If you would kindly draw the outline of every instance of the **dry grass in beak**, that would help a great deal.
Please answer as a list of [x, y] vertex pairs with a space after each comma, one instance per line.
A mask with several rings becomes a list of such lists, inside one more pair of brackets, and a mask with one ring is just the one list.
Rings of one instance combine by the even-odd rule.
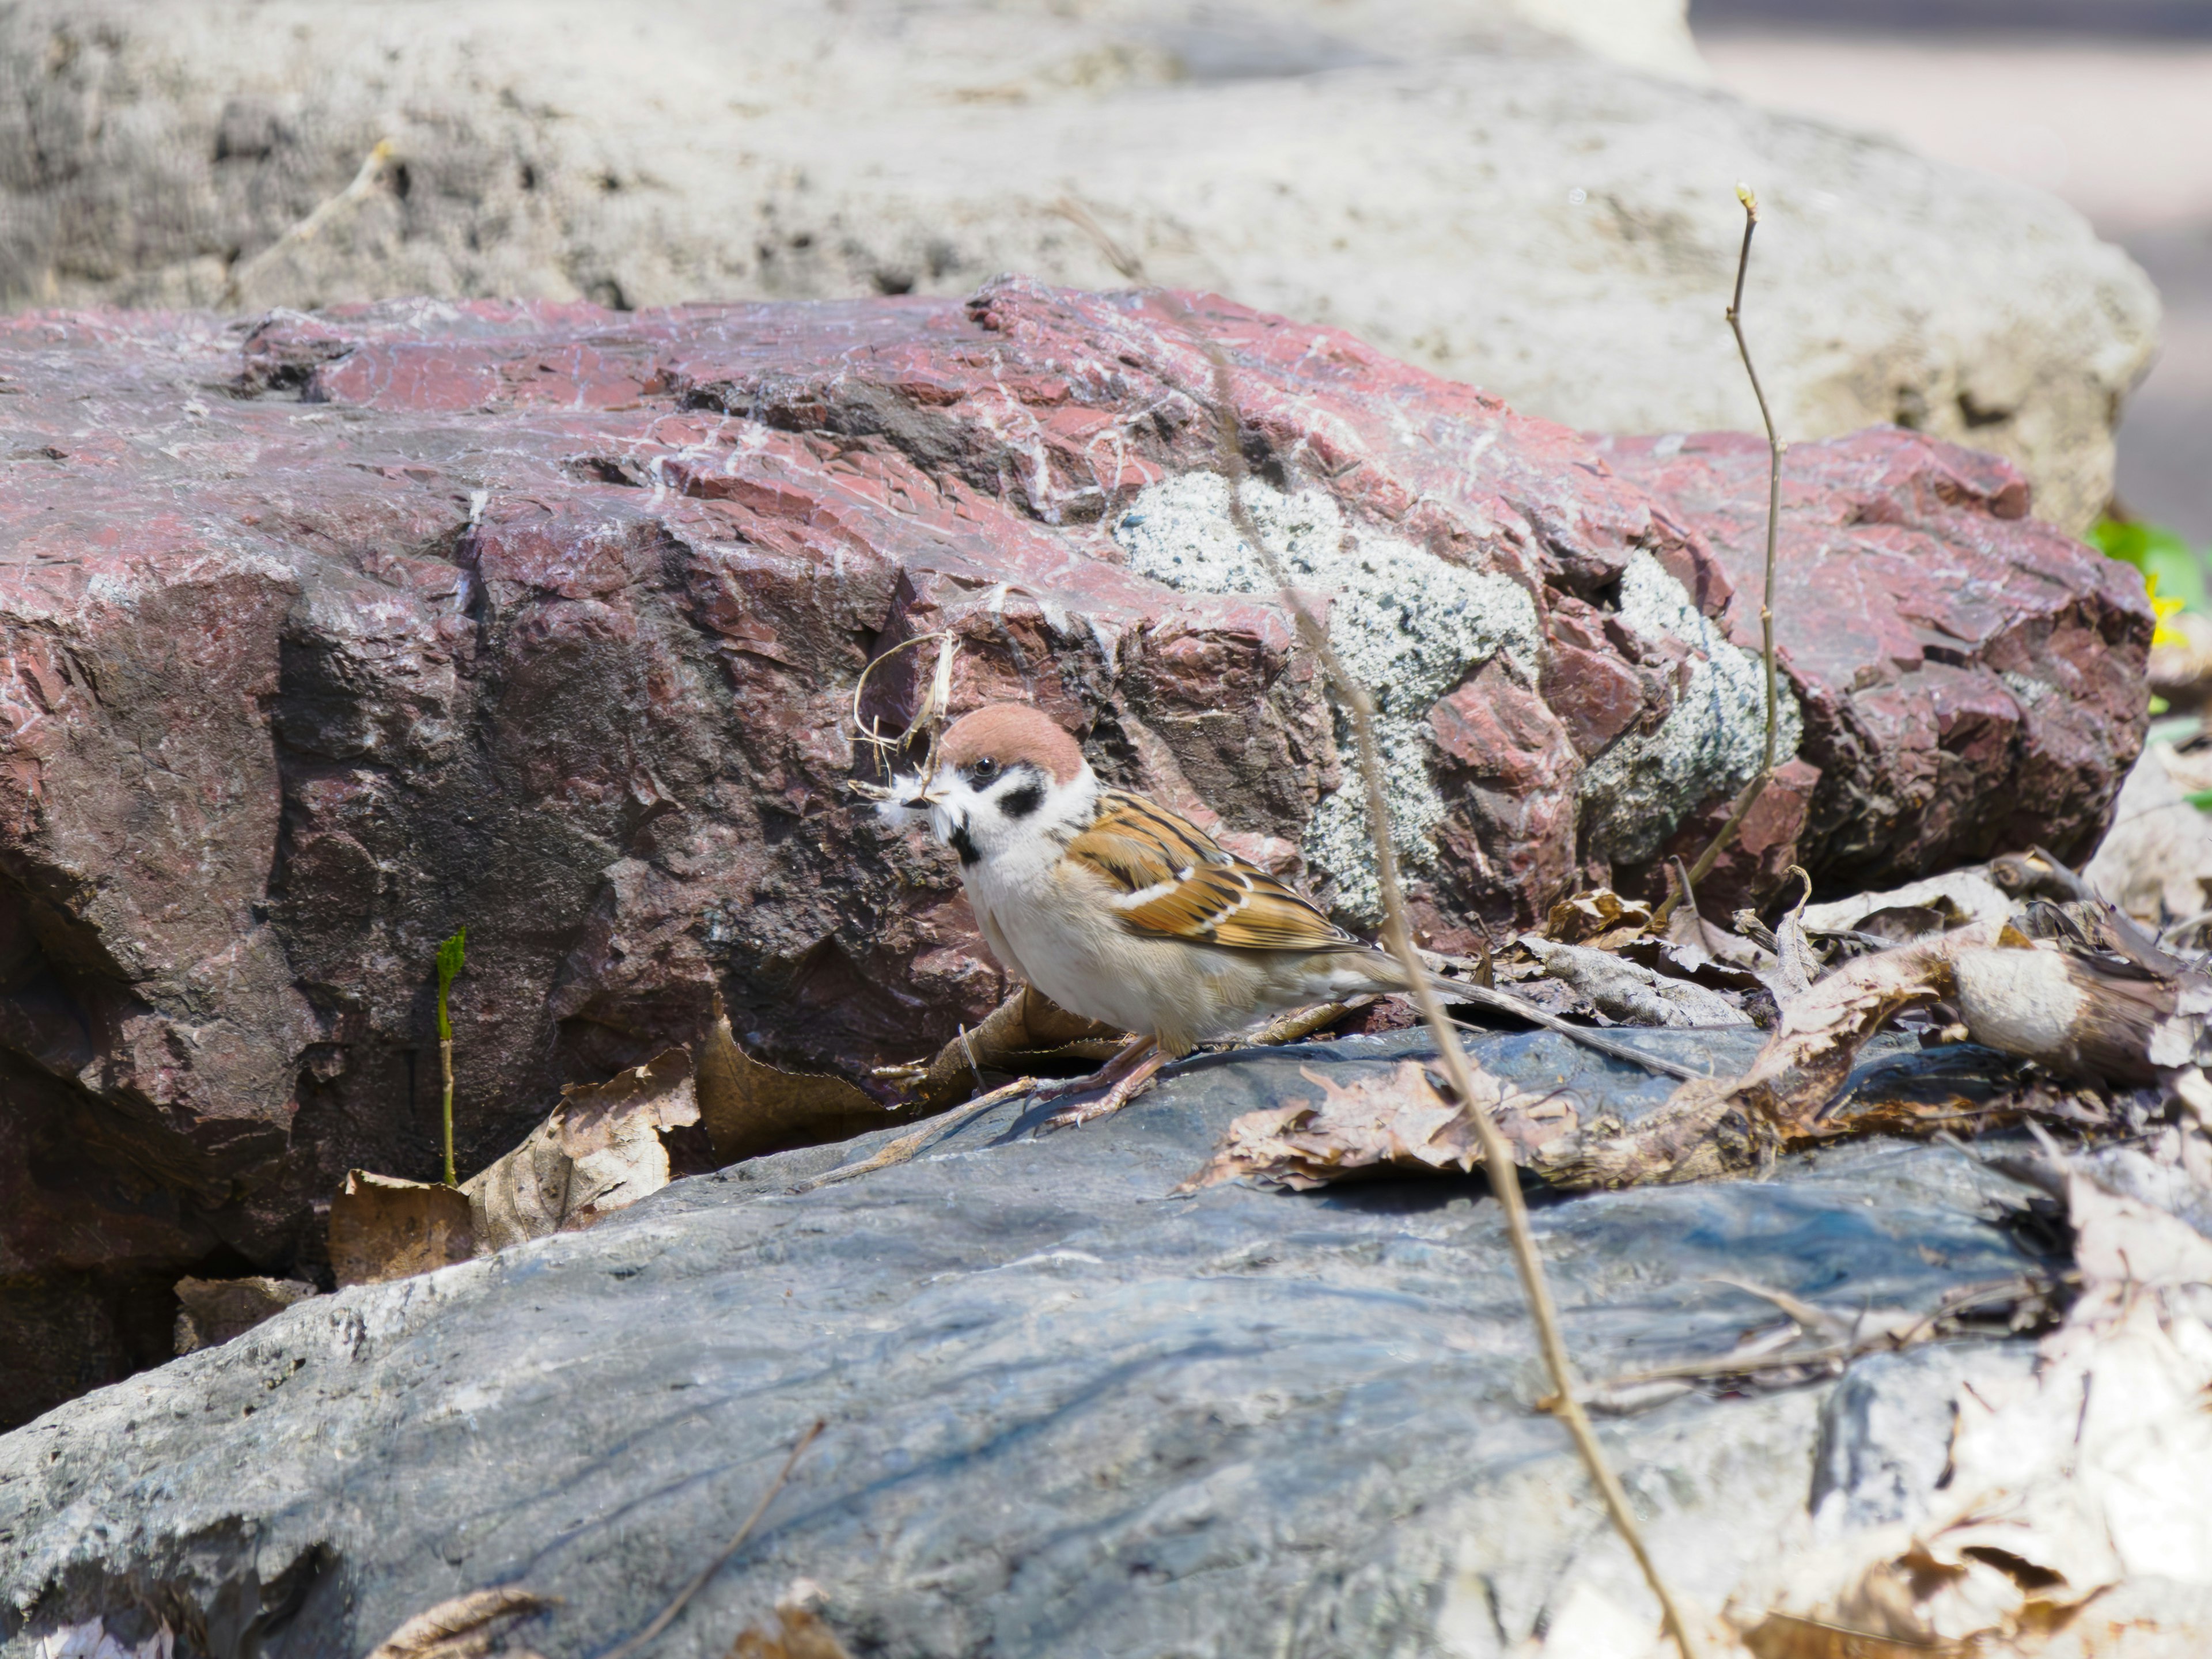
[[[878, 803], [909, 811], [924, 810], [934, 799], [927, 792], [927, 781], [934, 772], [937, 743], [951, 700], [952, 672], [957, 654], [958, 637], [946, 629], [917, 635], [891, 647], [870, 662], [856, 681], [849, 711], [857, 741], [872, 750], [890, 787], [854, 779], [851, 786], [855, 792]], [[902, 653], [933, 640], [939, 646], [933, 668], [906, 726], [894, 736], [862, 715], [861, 708], [872, 675]], [[924, 753], [917, 772], [896, 775], [892, 769], [893, 757], [907, 753], [918, 736], [924, 738]], [[902, 777], [912, 777], [920, 790], [916, 800], [896, 800]]]

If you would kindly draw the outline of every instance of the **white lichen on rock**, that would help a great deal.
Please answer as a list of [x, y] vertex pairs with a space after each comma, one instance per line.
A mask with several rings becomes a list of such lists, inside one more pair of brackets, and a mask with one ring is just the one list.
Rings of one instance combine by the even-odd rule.
[[[1332, 497], [1315, 489], [1290, 495], [1251, 480], [1243, 496], [1252, 520], [1296, 586], [1329, 595], [1328, 629], [1332, 644], [1375, 698], [1387, 799], [1400, 855], [1415, 868], [1433, 862], [1433, 836], [1446, 811], [1430, 771], [1431, 742], [1424, 718], [1431, 706], [1482, 663], [1503, 650], [1532, 675], [1542, 647], [1537, 614], [1529, 593], [1508, 577], [1450, 564], [1421, 547], [1348, 520]], [[1226, 482], [1217, 473], [1188, 473], [1146, 488], [1116, 521], [1112, 532], [1138, 572], [1185, 592], [1273, 594], [1275, 586], [1261, 559], [1242, 540], [1230, 519]], [[1352, 762], [1352, 733], [1340, 715], [1338, 738], [1346, 757], [1345, 785], [1322, 801], [1303, 841], [1306, 859], [1335, 879], [1338, 909], [1370, 926], [1381, 921], [1380, 893], [1364, 801]]]
[[[1655, 856], [1686, 813], [1701, 801], [1738, 788], [1753, 775], [1764, 757], [1765, 672], [1759, 654], [1729, 643], [1720, 629], [1699, 612], [1681, 584], [1646, 551], [1632, 555], [1620, 582], [1619, 616], [1628, 627], [1649, 639], [1666, 634], [1692, 648], [1687, 683], [1666, 720], [1652, 732], [1626, 736], [1598, 757], [1583, 775], [1577, 791], [1578, 819], [1585, 848], [1616, 863], [1642, 863]], [[1778, 687], [1777, 761], [1793, 756], [1802, 736], [1799, 705], [1785, 678]]]

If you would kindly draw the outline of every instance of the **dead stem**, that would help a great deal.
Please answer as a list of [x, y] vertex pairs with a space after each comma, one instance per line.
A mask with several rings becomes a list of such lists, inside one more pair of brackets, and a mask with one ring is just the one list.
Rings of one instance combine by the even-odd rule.
[[[1765, 725], [1762, 766], [1739, 793], [1727, 818], [1689, 870], [1690, 884], [1703, 882], [1773, 777], [1777, 765], [1778, 691], [1774, 610], [1780, 489], [1783, 460], [1787, 447], [1779, 438], [1743, 331], [1741, 310], [1749, 255], [1759, 215], [1756, 196], [1747, 185], [1738, 184], [1737, 193], [1746, 216], [1732, 299], [1726, 313], [1761, 414], [1770, 447], [1770, 474], [1765, 548], [1764, 592], [1761, 608]], [[1676, 900], [1671, 896], [1655, 919], [1655, 927], [1662, 927]]]
[[[1436, 1043], [1448, 1078], [1462, 1103], [1479, 1100], [1474, 1072], [1420, 957], [1407, 919], [1369, 693], [1336, 654], [1328, 635], [1256, 528], [1243, 500], [1245, 471], [1230, 365], [1225, 353], [1178, 295], [1156, 289], [1159, 301], [1182, 325], [1212, 364], [1219, 454], [1233, 526], [1267, 570], [1306, 647], [1318, 659], [1352, 719], [1385, 915], [1384, 940], [1407, 975], [1413, 1000]], [[1486, 1111], [1469, 1111], [1483, 1149], [1485, 1164], [1505, 1216], [1512, 1251], [1556, 1395], [1553, 1411], [1564, 1421], [1617, 1530], [1633, 1554], [1662, 1610], [1666, 1628], [1684, 1659], [1698, 1659], [1698, 1650], [1680, 1611], [1644, 1544], [1624, 1488], [1609, 1465], [1581, 1400], [1520, 1187], [1514, 1158], [1504, 1135]], [[1142, 279], [1136, 258], [1114, 245], [1080, 204], [1066, 201], [1056, 210], [1091, 233], [1126, 279]]]
[[794, 1183], [789, 1190], [796, 1195], [910, 1161], [931, 1143], [1001, 1102], [1038, 1086], [1037, 1079], [1024, 1076], [925, 1121], [921, 1127], [882, 1146], [872, 1155]]

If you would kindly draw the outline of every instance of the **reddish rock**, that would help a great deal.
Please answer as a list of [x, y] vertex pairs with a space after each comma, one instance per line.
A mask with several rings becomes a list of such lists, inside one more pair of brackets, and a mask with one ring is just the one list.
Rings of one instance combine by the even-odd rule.
[[[896, 641], [942, 627], [963, 639], [958, 698], [1028, 697], [1079, 730], [1103, 774], [1205, 815], [1232, 843], [1328, 889], [1298, 850], [1316, 803], [1344, 778], [1327, 702], [1272, 596], [1178, 591], [1132, 570], [1113, 520], [1147, 485], [1213, 465], [1212, 367], [1171, 311], [1136, 296], [1068, 295], [1009, 278], [971, 298], [610, 313], [580, 305], [406, 302], [237, 325], [200, 316], [49, 315], [0, 322], [0, 1117], [7, 1137], [70, 1152], [9, 1162], [7, 1260], [0, 1327], [70, 1274], [105, 1276], [108, 1332], [71, 1387], [130, 1364], [154, 1279], [317, 1268], [313, 1206], [353, 1164], [418, 1178], [437, 1171], [431, 960], [438, 941], [466, 924], [470, 965], [453, 992], [463, 1172], [505, 1151], [570, 1082], [699, 1036], [718, 989], [744, 1042], [769, 1059], [848, 1072], [927, 1052], [1003, 994], [940, 857], [879, 834], [847, 785], [865, 773], [843, 717], [862, 665]], [[1613, 607], [1625, 571], [1646, 553], [1739, 641], [1753, 641], [1763, 451], [1734, 439], [1590, 441], [1382, 356], [1343, 335], [1203, 300], [1197, 315], [1227, 350], [1247, 459], [1272, 488], [1328, 491], [1347, 525], [1510, 583], [1534, 601], [1541, 641], [1480, 663], [1407, 719], [1433, 736], [1442, 823], [1413, 873], [1424, 928], [1443, 944], [1538, 914], [1582, 876], [1609, 873], [1577, 799], [1591, 762], [1660, 729], [1694, 678], [1698, 647], [1626, 626]], [[2087, 845], [2139, 744], [2149, 613], [2136, 576], [2021, 515], [2021, 484], [2003, 465], [1905, 433], [1874, 433], [1791, 452], [1782, 634], [1808, 736], [1754, 860], [1765, 875], [1798, 858], [1826, 884], [1897, 879], [2001, 844]], [[1725, 798], [1663, 802], [1678, 827]]]
[[[2005, 462], [1887, 428], [1790, 449], [1785, 459], [1777, 586], [1778, 641], [1807, 719], [1800, 757], [1820, 770], [1794, 855], [1837, 894], [1877, 887], [2035, 842], [2086, 856], [2112, 805], [2111, 767], [2140, 750], [2146, 717], [2142, 600], [2134, 573], [2027, 516], [2027, 486]], [[1735, 588], [1727, 615], [1734, 638], [1755, 647], [1763, 574], [1767, 447], [1741, 434], [1597, 440], [1614, 473], [1653, 489], [1727, 571]]]

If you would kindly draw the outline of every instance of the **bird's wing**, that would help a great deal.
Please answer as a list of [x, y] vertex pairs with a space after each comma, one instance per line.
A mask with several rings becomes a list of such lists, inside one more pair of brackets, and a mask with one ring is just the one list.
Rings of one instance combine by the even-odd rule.
[[1186, 819], [1138, 796], [1109, 791], [1102, 798], [1101, 815], [1068, 846], [1066, 857], [1103, 878], [1119, 891], [1113, 903], [1123, 924], [1133, 932], [1238, 948], [1314, 951], [1364, 948], [1362, 942], [1330, 922], [1315, 906], [1267, 872], [1226, 851]]

